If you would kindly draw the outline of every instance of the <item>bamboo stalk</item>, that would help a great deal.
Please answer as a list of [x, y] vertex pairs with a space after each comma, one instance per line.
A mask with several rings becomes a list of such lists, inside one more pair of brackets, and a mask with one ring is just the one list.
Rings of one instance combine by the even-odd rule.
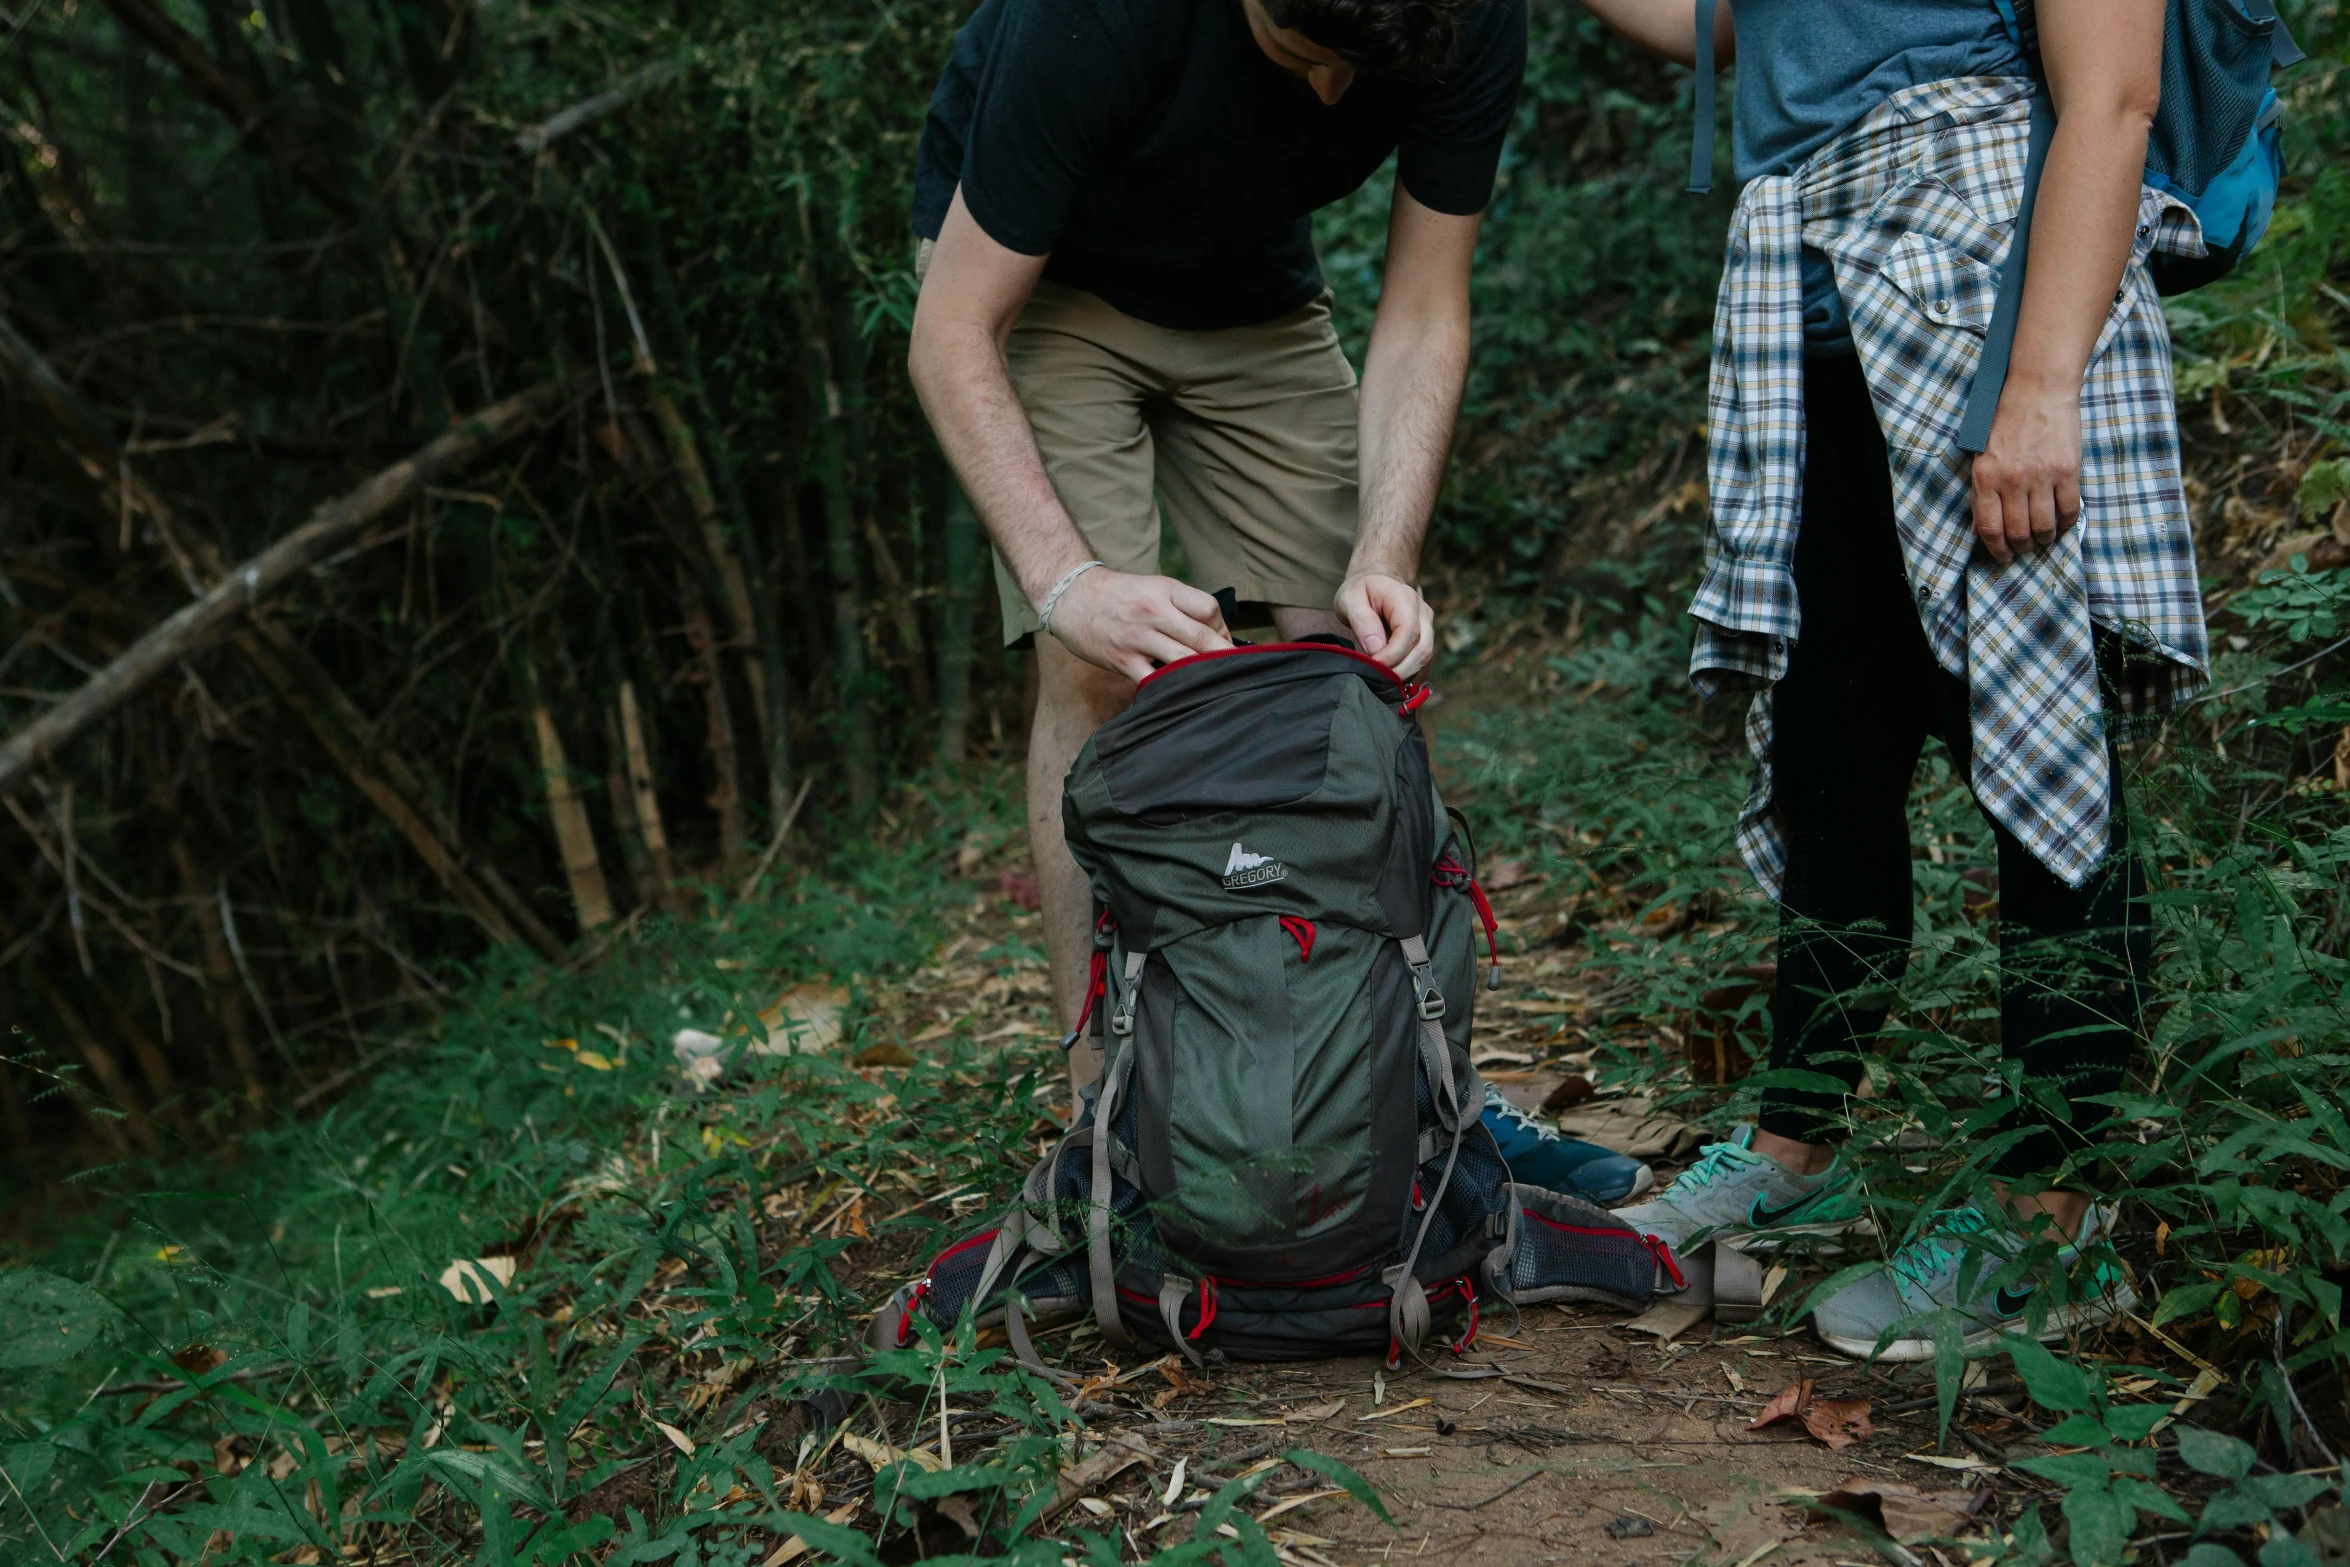
[[80, 1011], [55, 983], [37, 957], [24, 966], [37, 994], [71, 1039], [103, 1094], [124, 1114], [121, 1120], [102, 1115], [95, 1117], [120, 1152], [127, 1152], [128, 1141], [135, 1140], [140, 1148], [152, 1152], [157, 1144], [152, 1123], [143, 1115], [135, 1093], [116, 1056], [99, 1040]]
[[765, 664], [760, 654], [757, 624], [742, 560], [726, 541], [721, 509], [696, 437], [665, 386], [629, 282], [616, 250], [592, 210], [583, 209], [620, 296], [631, 331], [635, 369], [644, 377], [654, 414], [716, 580], [729, 629], [728, 645], [737, 650], [751, 694], [765, 755], [776, 754]]
[[688, 638], [700, 662], [705, 690], [707, 742], [713, 769], [713, 789], [707, 801], [719, 817], [722, 879], [730, 884], [741, 875], [748, 846], [738, 752], [732, 717], [728, 704], [718, 643], [708, 606], [688, 572], [679, 569], [679, 595], [684, 605]]
[[620, 721], [635, 817], [655, 879], [654, 902], [676, 907], [678, 891], [675, 869], [666, 836], [651, 763], [633, 682], [623, 679], [620, 688]]
[[189, 846], [182, 840], [174, 840], [173, 853], [180, 877], [183, 897], [194, 909], [204, 950], [207, 994], [215, 1017], [227, 1041], [231, 1059], [243, 1086], [243, 1093], [249, 1105], [257, 1109], [265, 1099], [244, 1007], [244, 998], [216, 907], [204, 892], [205, 880]]
[[958, 484], [949, 481], [943, 532], [944, 580], [938, 641], [939, 697], [936, 760], [946, 768], [959, 768], [965, 759], [970, 711], [970, 685], [974, 654], [975, 604], [987, 556], [980, 544], [980, 530], [974, 509]]
[[660, 905], [665, 889], [658, 885], [638, 819], [634, 795], [630, 780], [626, 749], [616, 717], [608, 708], [603, 715], [606, 743], [605, 789], [621, 847], [623, 865], [633, 896], [632, 905]]
[[591, 930], [612, 921], [614, 913], [584, 799], [576, 786], [551, 710], [542, 702], [532, 708], [532, 719], [553, 828], [582, 931]]

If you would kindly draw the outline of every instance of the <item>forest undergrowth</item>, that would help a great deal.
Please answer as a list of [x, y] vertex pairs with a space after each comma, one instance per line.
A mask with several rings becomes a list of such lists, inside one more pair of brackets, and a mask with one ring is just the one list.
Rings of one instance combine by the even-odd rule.
[[[1301, 1562], [1241, 1505], [1294, 1475], [1380, 1503], [1346, 1466], [1298, 1448], [1192, 1496], [1192, 1526], [1150, 1535], [1070, 1505], [1117, 1456], [1116, 1416], [1213, 1409], [1215, 1381], [1152, 1365], [1109, 1367], [1075, 1335], [1054, 1351], [1089, 1382], [1061, 1391], [963, 1334], [852, 1368], [836, 1360], [887, 1292], [1007, 1198], [1063, 1107], [1007, 776], [903, 793], [887, 830], [768, 898], [630, 926], [594, 957], [563, 966], [520, 956], [485, 967], [425, 1032], [327, 1113], [246, 1138], [234, 1163], [87, 1177], [105, 1200], [0, 1279], [7, 1499], [0, 1534], [20, 1560], [767, 1562], [811, 1550], [862, 1566], [932, 1555], [1105, 1563], [1155, 1554]], [[2292, 573], [2235, 601], [2254, 681], [2189, 713], [2133, 758], [2132, 795], [2157, 871], [2161, 958], [2147, 1054], [2075, 1180], [2125, 1202], [2118, 1248], [2146, 1305], [2110, 1332], [2013, 1361], [2034, 1402], [1977, 1481], [2000, 1499], [1955, 1546], [1973, 1557], [2117, 1563], [2134, 1537], [2158, 1559], [2326, 1562], [2350, 1421], [2341, 1321], [2345, 1128], [2337, 889], [2350, 838], [2329, 738], [2350, 716], [2291, 664], [2350, 630], [2350, 586], [2339, 573]], [[1692, 1038], [1752, 1047], [1765, 990], [1722, 982], [1767, 960], [1773, 928], [1729, 846], [1745, 769], [1736, 723], [1690, 703], [1677, 593], [1630, 567], [1592, 582], [1579, 636], [1460, 616], [1447, 683], [1475, 694], [1439, 726], [1440, 769], [1483, 839], [1504, 915], [1509, 1048], [1587, 1070], [1603, 1095], [1662, 1093], [1717, 1130], [1733, 1122], [1753, 1084], [1694, 1078]], [[1980, 1185], [1997, 1054], [1988, 834], [1939, 755], [1920, 773], [1919, 948], [1853, 1132], [1883, 1244]], [[1792, 1332], [1827, 1268], [1809, 1265], [1775, 1303], [1773, 1329]], [[1958, 1427], [1971, 1415], [1956, 1354], [1934, 1369]]]
[[[24, 799], [0, 1115], [19, 1147], [88, 1155], [0, 1270], [0, 1554], [29, 1561], [899, 1562], [918, 1557], [1319, 1563], [1265, 1519], [1317, 1490], [1380, 1506], [1344, 1465], [1279, 1443], [1169, 1487], [1166, 1523], [1090, 1507], [1126, 1415], [1216, 1408], [1217, 1384], [1149, 1365], [1107, 1373], [1076, 1331], [1051, 1351], [1092, 1379], [1067, 1396], [964, 1335], [849, 1373], [832, 1359], [887, 1292], [1006, 1198], [1062, 1104], [1011, 794], [1021, 668], [975, 628], [983, 559], [903, 396], [902, 148], [952, 11], [467, 10], [468, 24], [319, 3], [204, 9], [208, 43], [146, 0], [44, 13], [6, 65], [18, 106], [4, 375], [16, 419], [0, 456], [27, 545], [3, 552], [16, 721], [45, 709], [208, 576], [207, 536], [239, 554], [497, 394], [592, 369], [598, 384], [503, 470], [426, 494], [235, 643], [196, 658]], [[2129, 752], [2128, 798], [2155, 889], [2158, 961], [2139, 1062], [2070, 1179], [2116, 1201], [2139, 1314], [2049, 1354], [2008, 1347], [2029, 1403], [1995, 1413], [1947, 1352], [1926, 1385], [1983, 1507], [1937, 1559], [2313, 1567], [2350, 1560], [2341, 1456], [2350, 1446], [2350, 1040], [2342, 1002], [2350, 896], [2350, 185], [2339, 7], [2287, 6], [2316, 59], [2288, 87], [2293, 176], [2270, 238], [2237, 278], [2170, 304], [2216, 657], [2210, 693]], [[1719, 208], [1660, 201], [1687, 144], [1675, 77], [1627, 64], [1577, 12], [1538, 7], [1537, 59], [1479, 270], [1480, 353], [1437, 544], [1447, 570], [1442, 767], [1506, 888], [1507, 1047], [1726, 1129], [1750, 1102], [1774, 927], [1730, 850], [1747, 768], [1734, 716], [1691, 705], [1681, 613], [1703, 494], [1697, 415]], [[1919, 942], [1853, 1130], [1882, 1249], [1982, 1184], [1999, 1069], [1992, 959], [1998, 893], [1986, 831], [1939, 752], [1919, 779]], [[1320, 240], [1358, 343], [1380, 260], [1370, 196], [1327, 213]], [[1818, 1259], [1789, 1275], [1768, 1327], [1788, 1331], [1836, 1272]], [[171, 148], [209, 158], [209, 181], [174, 180]]]

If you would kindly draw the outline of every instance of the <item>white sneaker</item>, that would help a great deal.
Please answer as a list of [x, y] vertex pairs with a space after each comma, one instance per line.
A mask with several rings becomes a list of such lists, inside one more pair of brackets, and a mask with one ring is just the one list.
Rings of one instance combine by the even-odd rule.
[[2037, 1337], [2051, 1343], [2080, 1328], [2101, 1324], [2136, 1306], [2137, 1298], [2126, 1279], [2109, 1261], [2079, 1270], [2080, 1259], [2112, 1224], [2111, 1211], [2092, 1204], [2073, 1243], [2060, 1248], [2048, 1267], [2030, 1276], [1996, 1284], [2025, 1246], [2012, 1223], [1972, 1202], [1940, 1216], [1932, 1228], [1896, 1252], [1882, 1269], [1847, 1286], [1813, 1312], [1814, 1326], [1825, 1345], [1854, 1358], [1900, 1362], [1930, 1360], [1937, 1350], [1930, 1319], [1945, 1310], [1959, 1318], [1961, 1347], [1972, 1352], [2023, 1326], [2032, 1295], [2054, 1273], [2066, 1275], [2070, 1298], [2046, 1311]]
[[1615, 1210], [1616, 1216], [1642, 1233], [1659, 1237], [1677, 1252], [1715, 1236], [1835, 1235], [1857, 1228], [1868, 1222], [1853, 1196], [1853, 1176], [1840, 1157], [1816, 1176], [1798, 1176], [1774, 1158], [1752, 1150], [1753, 1126], [1740, 1126], [1730, 1141], [1704, 1146], [1699, 1160], [1648, 1201]]

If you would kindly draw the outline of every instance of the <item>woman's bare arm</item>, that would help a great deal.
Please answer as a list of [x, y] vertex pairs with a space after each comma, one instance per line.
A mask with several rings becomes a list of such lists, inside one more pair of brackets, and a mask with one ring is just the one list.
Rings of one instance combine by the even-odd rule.
[[[1584, 0], [1585, 7], [1623, 38], [1644, 51], [1686, 66], [1695, 65], [1696, 0]], [[1716, 0], [1714, 19], [1716, 69], [1730, 65], [1735, 53], [1735, 41], [1730, 0]]]
[[2159, 101], [2164, 0], [2042, 0], [2038, 7], [2041, 52], [2058, 121], [2039, 186], [2013, 354], [1987, 448], [1973, 463], [1975, 530], [1988, 552], [2001, 562], [2046, 547], [2078, 518], [2081, 455], [2080, 394], [2089, 359], [2129, 261], [2139, 203], [2147, 136]]

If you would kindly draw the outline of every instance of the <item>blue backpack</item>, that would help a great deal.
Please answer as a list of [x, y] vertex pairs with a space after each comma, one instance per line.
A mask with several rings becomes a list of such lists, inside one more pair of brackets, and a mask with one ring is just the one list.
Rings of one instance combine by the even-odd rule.
[[[2270, 83], [2271, 72], [2305, 58], [2269, 0], [2167, 0], [2160, 104], [2148, 141], [2145, 182], [2176, 197], [2197, 215], [2208, 250], [2200, 259], [2154, 254], [2148, 265], [2159, 293], [2169, 296], [2227, 276], [2260, 239], [2269, 224], [2283, 172], [2277, 95]], [[2030, 0], [1991, 0], [2033, 67], [2035, 80], [2024, 191], [2008, 258], [1957, 444], [1971, 454], [1984, 450], [2011, 354], [2035, 197], [2056, 118], [2039, 65]], [[1713, 153], [1714, 19], [1720, 0], [1695, 0], [1697, 137], [1693, 148], [1690, 190], [1710, 190]]]
[[[2148, 142], [2144, 182], [2173, 196], [2196, 214], [2208, 251], [2201, 259], [2157, 253], [2148, 262], [2158, 292], [2171, 296], [2226, 277], [2259, 240], [2268, 226], [2283, 173], [2278, 95], [2270, 83], [2271, 72], [2305, 58], [2269, 0], [2169, 0], [2166, 17], [2160, 105]], [[2034, 66], [2038, 65], [2037, 42], [2028, 0], [1993, 1], [2005, 25]], [[2041, 145], [2028, 165], [2035, 186]]]

